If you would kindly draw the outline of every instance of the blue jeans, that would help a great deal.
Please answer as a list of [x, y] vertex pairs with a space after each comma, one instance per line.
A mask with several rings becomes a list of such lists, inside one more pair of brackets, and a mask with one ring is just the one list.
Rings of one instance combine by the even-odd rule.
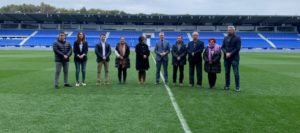
[[230, 70], [232, 65], [234, 73], [235, 80], [235, 84], [236, 88], [240, 88], [240, 83], [239, 68], [239, 60], [224, 60], [225, 71], [226, 87], [229, 87], [230, 85]]
[[86, 67], [87, 61], [83, 61], [81, 62], [75, 61], [76, 75], [76, 82], [79, 83], [79, 77], [80, 69], [81, 67], [82, 77], [82, 82], [85, 82], [86, 72]]

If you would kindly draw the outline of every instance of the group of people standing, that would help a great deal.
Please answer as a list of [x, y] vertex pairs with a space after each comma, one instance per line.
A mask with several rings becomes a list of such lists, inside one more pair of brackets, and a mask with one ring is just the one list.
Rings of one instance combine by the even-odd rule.
[[[204, 48], [204, 42], [198, 39], [199, 35], [198, 32], [193, 32], [192, 37], [193, 40], [186, 45], [183, 41], [183, 37], [179, 35], [176, 40], [176, 42], [171, 48], [168, 41], [164, 37], [164, 32], [159, 32], [159, 40], [156, 44], [154, 49], [156, 65], [156, 84], [160, 84], [161, 65], [163, 68], [163, 79], [165, 84], [168, 84], [168, 56], [171, 52], [173, 69], [173, 84], [177, 84], [177, 73], [179, 69], [179, 85], [182, 86], [184, 78], [184, 66], [189, 62], [189, 84], [192, 88], [196, 84], [197, 87], [202, 88], [202, 73], [203, 61], [204, 63], [204, 69], [208, 74], [208, 79], [210, 88], [214, 88], [216, 83], [217, 74], [221, 72], [221, 57], [223, 51], [225, 71], [225, 83], [224, 90], [229, 90], [230, 84], [230, 71], [232, 66], [234, 73], [236, 91], [240, 92], [239, 67], [239, 52], [241, 48], [241, 39], [235, 33], [235, 29], [232, 25], [228, 27], [227, 35], [223, 41], [222, 46], [216, 45], [216, 39], [212, 38], [208, 39], [208, 46]], [[55, 77], [55, 88], [59, 89], [58, 82], [60, 73], [62, 67], [64, 74], [64, 87], [71, 87], [68, 81], [68, 72], [69, 60], [73, 50], [76, 73], [76, 82], [75, 86], [86, 86], [85, 80], [88, 49], [88, 44], [82, 31], [77, 34], [77, 39], [74, 43], [73, 49], [69, 42], [66, 41], [64, 31], [59, 34], [58, 40], [54, 43], [53, 48], [55, 55], [56, 68]], [[97, 58], [97, 78], [96, 85], [100, 85], [102, 80], [101, 75], [102, 68], [104, 68], [105, 77], [103, 84], [109, 84], [109, 64], [111, 52], [111, 48], [110, 44], [106, 42], [106, 34], [101, 34], [100, 39], [100, 43], [96, 44], [95, 51]], [[120, 84], [126, 83], [127, 73], [127, 69], [131, 66], [129, 57], [130, 53], [130, 47], [126, 42], [124, 37], [120, 37], [120, 41], [116, 46], [114, 52], [116, 56], [115, 61], [115, 66], [118, 71], [118, 79]], [[139, 43], [135, 46], [136, 58], [136, 69], [138, 72], [138, 80], [139, 84], [144, 84], [146, 79], [146, 71], [150, 68], [149, 63], [150, 50], [148, 45], [146, 44], [146, 40], [144, 36], [139, 36]], [[82, 74], [82, 82], [79, 81], [79, 77], [80, 71]], [[195, 84], [195, 69], [197, 79]]]

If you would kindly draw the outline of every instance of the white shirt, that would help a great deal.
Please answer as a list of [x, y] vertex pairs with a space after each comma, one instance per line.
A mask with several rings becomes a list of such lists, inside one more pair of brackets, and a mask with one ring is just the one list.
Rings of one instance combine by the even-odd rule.
[[79, 46], [80, 50], [81, 53], [82, 51], [83, 45], [82, 41]]
[[102, 48], [102, 52], [104, 58], [106, 54], [105, 53], [105, 42], [101, 42]]
[[120, 57], [120, 55], [116, 49], [115, 52], [115, 53], [117, 57]]
[[[115, 53], [117, 57], [120, 57], [120, 55], [116, 49], [115, 52]], [[124, 43], [124, 47], [122, 49], [125, 53], [126, 48], [125, 50], [125, 45]]]

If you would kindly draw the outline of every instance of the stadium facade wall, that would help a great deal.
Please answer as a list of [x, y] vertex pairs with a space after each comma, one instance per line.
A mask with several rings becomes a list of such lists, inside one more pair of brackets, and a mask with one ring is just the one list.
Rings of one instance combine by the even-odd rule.
[[[138, 31], [149, 32], [170, 31], [175, 31], [179, 32], [183, 31], [184, 32], [201, 31], [205, 32], [206, 31], [212, 32], [217, 31], [217, 32], [221, 31], [222, 32], [227, 30], [227, 26], [185, 26], [163, 25], [109, 25], [87, 24], [23, 24], [19, 23], [21, 24], [0, 24], [0, 29], [37, 29], [35, 30], [44, 29], [53, 29], [58, 30], [62, 29], [71, 30], [87, 30], [108, 31]], [[299, 28], [295, 26], [236, 26], [236, 30], [238, 31], [255, 32], [263, 32], [261, 31], [274, 32], [280, 31], [287, 32], [297, 32]]]

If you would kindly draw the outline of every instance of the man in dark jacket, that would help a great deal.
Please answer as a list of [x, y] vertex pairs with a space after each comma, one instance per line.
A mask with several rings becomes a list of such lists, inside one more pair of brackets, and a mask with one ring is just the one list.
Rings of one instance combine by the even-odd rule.
[[56, 69], [55, 76], [55, 80], [54, 84], [56, 89], [58, 89], [58, 83], [61, 70], [61, 68], [63, 68], [64, 76], [64, 86], [67, 87], [71, 87], [71, 86], [68, 81], [68, 73], [69, 59], [72, 54], [72, 48], [69, 42], [67, 42], [65, 38], [65, 33], [60, 31], [58, 39], [53, 45], [53, 50], [55, 55]]
[[184, 71], [184, 66], [186, 63], [186, 53], [187, 53], [186, 49], [186, 45], [184, 44], [182, 36], [178, 36], [177, 39], [176, 44], [173, 45], [172, 50], [172, 57], [173, 73], [173, 83], [175, 86], [177, 77], [177, 71], [179, 67], [179, 73], [180, 71], [179, 78], [179, 83], [181, 87], [183, 85]]
[[204, 43], [200, 40], [198, 38], [199, 35], [198, 32], [193, 32], [193, 40], [190, 42], [189, 43], [187, 47], [188, 56], [189, 64], [189, 78], [190, 82], [189, 83], [192, 88], [194, 85], [194, 71], [196, 67], [197, 75], [197, 85], [200, 89], [202, 86], [202, 53], [204, 49]]
[[101, 71], [102, 65], [104, 65], [105, 77], [104, 85], [105, 84], [109, 84], [108, 79], [108, 73], [109, 65], [110, 57], [109, 59], [111, 52], [111, 46], [106, 41], [106, 36], [105, 34], [101, 34], [100, 39], [101, 37], [101, 42], [97, 44], [96, 43], [95, 51], [97, 58], [98, 67], [97, 68], [97, 80], [96, 85], [99, 85], [101, 81]]
[[228, 35], [224, 38], [223, 43], [221, 48], [224, 54], [225, 75], [226, 79], [226, 84], [224, 88], [225, 90], [229, 90], [230, 84], [230, 71], [232, 65], [234, 73], [235, 79], [236, 91], [239, 92], [240, 90], [240, 86], [239, 67], [239, 61], [240, 59], [239, 52], [241, 48], [241, 40], [239, 36], [235, 35], [235, 30], [234, 26], [229, 26], [228, 29]]

